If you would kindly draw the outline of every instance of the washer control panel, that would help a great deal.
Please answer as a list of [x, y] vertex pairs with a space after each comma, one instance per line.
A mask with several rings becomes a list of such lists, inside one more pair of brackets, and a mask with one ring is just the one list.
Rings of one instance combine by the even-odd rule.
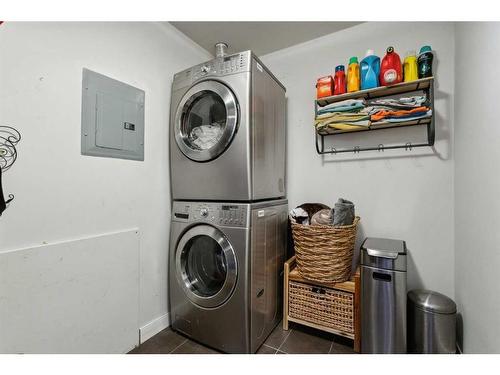
[[235, 226], [242, 227], [246, 226], [248, 218], [247, 217], [249, 209], [249, 205], [243, 204], [230, 203], [224, 204], [220, 203], [198, 202], [174, 202], [173, 213], [173, 220], [190, 223], [195, 222], [205, 222], [220, 226]]

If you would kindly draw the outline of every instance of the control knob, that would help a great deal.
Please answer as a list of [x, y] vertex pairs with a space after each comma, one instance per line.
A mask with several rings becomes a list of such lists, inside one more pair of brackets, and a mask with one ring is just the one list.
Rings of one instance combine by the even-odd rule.
[[203, 217], [207, 217], [209, 212], [208, 213], [208, 209], [206, 208], [202, 208], [200, 211], [201, 216]]
[[205, 65], [201, 67], [201, 72], [205, 74], [209, 72], [210, 70], [210, 66], [206, 65]]

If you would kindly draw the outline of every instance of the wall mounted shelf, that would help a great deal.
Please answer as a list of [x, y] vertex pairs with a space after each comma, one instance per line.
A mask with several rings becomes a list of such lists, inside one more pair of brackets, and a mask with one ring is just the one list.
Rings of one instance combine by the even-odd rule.
[[[367, 100], [377, 98], [381, 98], [395, 95], [413, 93], [419, 91], [423, 91], [429, 100], [429, 106], [432, 111], [432, 115], [415, 120], [402, 122], [396, 122], [382, 121], [374, 122], [368, 127], [349, 130], [340, 130], [332, 129], [316, 131], [316, 149], [319, 154], [333, 154], [349, 152], [374, 151], [382, 151], [388, 149], [403, 149], [410, 150], [418, 147], [433, 146], [435, 139], [434, 106], [434, 78], [430, 77], [410, 82], [405, 82], [390, 86], [384, 86], [371, 89], [322, 98], [315, 101], [315, 116], [318, 112], [319, 108], [329, 104], [349, 99], [363, 99]], [[330, 147], [329, 150], [325, 150], [325, 142], [324, 138], [328, 136], [335, 136], [347, 133], [355, 133], [394, 128], [398, 128], [412, 126], [427, 126], [427, 143], [416, 143], [407, 142], [397, 145], [385, 146], [382, 144], [372, 147], [364, 147], [356, 146], [352, 148], [342, 148]]]

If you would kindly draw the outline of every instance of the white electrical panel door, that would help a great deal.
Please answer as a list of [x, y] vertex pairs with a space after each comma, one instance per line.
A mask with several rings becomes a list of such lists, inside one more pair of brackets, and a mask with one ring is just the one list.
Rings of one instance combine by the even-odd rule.
[[140, 160], [144, 160], [144, 102], [145, 94], [142, 90], [83, 68], [82, 103], [82, 154], [86, 155]]

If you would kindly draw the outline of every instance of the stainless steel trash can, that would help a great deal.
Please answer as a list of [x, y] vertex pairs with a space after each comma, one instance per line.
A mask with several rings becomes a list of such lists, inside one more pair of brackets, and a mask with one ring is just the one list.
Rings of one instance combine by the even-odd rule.
[[440, 293], [428, 290], [413, 290], [408, 293], [408, 349], [410, 353], [423, 353], [456, 354], [456, 313], [457, 311], [455, 302], [446, 296]]
[[361, 339], [362, 343], [361, 348], [362, 353], [406, 353], [406, 331], [407, 325], [406, 321], [407, 267], [407, 250], [405, 241], [379, 238], [366, 238], [361, 247], [361, 312], [362, 328]]

